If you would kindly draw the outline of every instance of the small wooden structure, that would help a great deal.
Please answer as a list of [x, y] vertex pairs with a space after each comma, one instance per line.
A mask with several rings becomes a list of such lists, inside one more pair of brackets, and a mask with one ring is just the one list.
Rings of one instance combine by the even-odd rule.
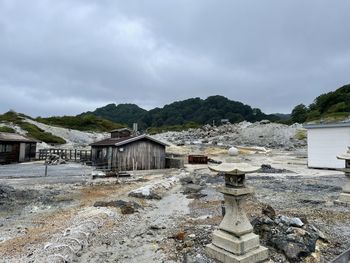
[[161, 169], [165, 169], [165, 150], [166, 144], [147, 135], [131, 136], [131, 131], [130, 133], [125, 129], [111, 132], [111, 138], [96, 142], [91, 144], [91, 163], [99, 168], [110, 170], [121, 171], [138, 170]]
[[7, 164], [12, 163], [29, 161], [35, 159], [36, 151], [36, 147], [37, 141], [28, 137], [21, 135], [13, 133], [0, 132], [0, 164]]
[[207, 164], [208, 162], [208, 157], [204, 155], [189, 155], [188, 158], [188, 163], [191, 164]]

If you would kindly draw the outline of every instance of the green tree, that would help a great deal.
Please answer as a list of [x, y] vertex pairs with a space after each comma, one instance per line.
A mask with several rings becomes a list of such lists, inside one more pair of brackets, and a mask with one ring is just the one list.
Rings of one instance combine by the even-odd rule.
[[306, 121], [308, 112], [308, 108], [303, 104], [298, 104], [293, 110], [291, 116], [292, 121], [295, 122], [300, 123], [304, 123]]

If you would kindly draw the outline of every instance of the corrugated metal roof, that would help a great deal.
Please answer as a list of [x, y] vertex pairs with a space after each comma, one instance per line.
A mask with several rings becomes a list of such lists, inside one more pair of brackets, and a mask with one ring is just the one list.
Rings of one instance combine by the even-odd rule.
[[348, 121], [346, 122], [328, 123], [321, 123], [315, 124], [309, 123], [310, 124], [305, 124], [302, 126], [306, 129], [312, 129], [327, 128], [331, 128], [346, 127], [350, 127], [350, 122]]
[[14, 133], [10, 133], [0, 132], [0, 141], [4, 141], [11, 142], [9, 141], [22, 142], [38, 142], [38, 141], [28, 137], [18, 134]]
[[144, 135], [135, 136], [120, 138], [110, 138], [100, 141], [90, 144], [90, 146], [121, 146], [136, 141], [143, 139], [147, 139], [159, 144], [166, 146], [168, 146], [167, 144], [156, 139], [150, 136], [144, 134]]

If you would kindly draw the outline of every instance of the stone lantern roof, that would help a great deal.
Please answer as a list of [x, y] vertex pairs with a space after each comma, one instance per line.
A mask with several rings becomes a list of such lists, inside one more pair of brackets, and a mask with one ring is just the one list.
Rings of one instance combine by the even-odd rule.
[[348, 147], [348, 151], [344, 154], [337, 156], [338, 159], [345, 160], [350, 160], [350, 147]]
[[246, 163], [222, 163], [222, 164], [215, 166], [209, 166], [209, 169], [216, 172], [219, 172], [232, 175], [239, 175], [256, 172], [257, 171], [261, 168], [260, 167], [251, 165]]

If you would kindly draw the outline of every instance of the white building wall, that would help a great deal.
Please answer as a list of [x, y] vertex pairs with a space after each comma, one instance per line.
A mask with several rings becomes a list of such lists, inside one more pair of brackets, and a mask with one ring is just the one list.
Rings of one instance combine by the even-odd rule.
[[335, 156], [345, 153], [350, 145], [350, 127], [330, 127], [328, 128], [320, 128], [308, 129], [308, 166], [311, 168], [345, 168], [345, 160], [338, 160]]

